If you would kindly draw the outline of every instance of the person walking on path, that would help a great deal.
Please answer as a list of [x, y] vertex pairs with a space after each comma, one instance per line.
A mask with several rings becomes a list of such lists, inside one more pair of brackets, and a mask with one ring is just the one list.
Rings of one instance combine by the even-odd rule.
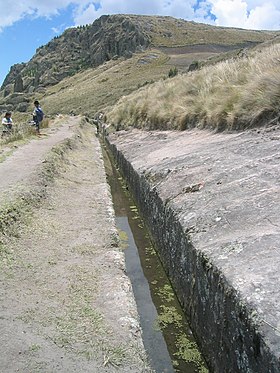
[[5, 137], [3, 136], [10, 134], [12, 132], [13, 122], [11, 116], [11, 112], [6, 112], [4, 118], [2, 120], [2, 124], [3, 128], [2, 129], [2, 133], [1, 137]]
[[41, 108], [38, 100], [35, 100], [34, 103], [35, 107], [33, 113], [33, 121], [35, 122], [36, 130], [37, 134], [40, 135], [40, 123], [43, 121], [44, 115], [42, 108]]

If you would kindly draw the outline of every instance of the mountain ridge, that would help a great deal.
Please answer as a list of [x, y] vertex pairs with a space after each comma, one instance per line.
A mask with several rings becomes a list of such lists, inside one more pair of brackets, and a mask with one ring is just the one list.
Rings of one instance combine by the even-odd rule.
[[182, 48], [182, 54], [179, 65], [183, 66], [182, 70], [187, 71], [188, 67], [197, 56], [189, 52], [186, 47], [191, 46], [202, 50], [206, 48], [206, 53], [199, 54], [197, 58], [207, 59], [212, 52], [221, 53], [225, 50], [235, 50], [253, 46], [260, 43], [269, 41], [280, 33], [275, 31], [259, 31], [220, 27], [178, 19], [168, 16], [149, 16], [127, 15], [117, 14], [119, 15], [104, 15], [97, 19], [92, 24], [68, 29], [60, 36], [56, 37], [43, 46], [37, 49], [35, 55], [26, 63], [17, 64], [12, 66], [2, 85], [0, 93], [0, 110], [14, 110], [25, 112], [32, 97], [39, 94], [44, 94], [47, 88], [55, 85], [67, 78], [91, 68], [95, 68], [108, 61], [129, 58], [138, 52], [143, 52], [149, 49], [154, 48], [162, 51], [169, 57], [171, 65], [178, 62], [177, 56], [172, 56], [173, 48]]

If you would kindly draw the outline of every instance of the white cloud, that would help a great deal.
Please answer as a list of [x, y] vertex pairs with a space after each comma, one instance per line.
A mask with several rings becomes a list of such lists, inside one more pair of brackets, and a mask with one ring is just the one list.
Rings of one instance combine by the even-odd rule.
[[39, 17], [49, 17], [58, 14], [59, 10], [64, 8], [70, 4], [72, 0], [58, 0], [60, 1], [52, 0], [28, 0], [17, 2], [13, 0], [0, 0], [0, 15], [1, 13], [0, 22], [0, 30], [5, 27], [10, 26], [14, 23], [28, 16]]
[[[255, 29], [280, 29], [280, 0], [200, 0], [197, 8], [197, 0], [144, 0], [140, 1], [126, 0], [99, 0], [100, 7], [97, 11], [92, 3], [87, 2], [77, 8], [74, 17], [74, 21], [76, 25], [92, 22], [103, 14], [127, 13], [134, 14], [144, 14], [167, 15], [199, 22], [213, 23], [217, 25]], [[215, 21], [213, 19], [214, 15]]]
[[62, 24], [56, 27], [52, 27], [51, 29], [55, 35], [56, 33], [57, 35], [60, 34], [65, 30], [66, 26], [65, 24]]
[[202, 0], [200, 4], [200, 8], [196, 10], [194, 8], [197, 3], [197, 0], [144, 0], [140, 1], [122, 0], [117, 1], [113, 0], [99, 0], [100, 8], [96, 10], [92, 3], [89, 3], [84, 6], [79, 6], [75, 13], [74, 20], [76, 25], [93, 22], [97, 18], [104, 14], [121, 14], [119, 13], [132, 14], [155, 15], [170, 16], [203, 22], [202, 21], [210, 20], [209, 16], [209, 12], [206, 11], [207, 7], [209, 8], [209, 4]]
[[59, 28], [55, 27], [52, 27], [51, 29], [55, 34], [59, 34], [60, 33]]
[[212, 3], [212, 7], [211, 11], [216, 17], [215, 23], [220, 26], [225, 26], [229, 25], [234, 27], [238, 27], [241, 23], [243, 26], [246, 21], [247, 17], [246, 12], [247, 14], [247, 3], [243, 0], [214, 0], [209, 2]]
[[249, 29], [271, 29], [280, 30], [280, 4], [278, 0], [265, 1], [263, 0], [208, 0], [211, 7], [211, 13], [216, 16], [215, 25], [238, 27]]
[[275, 5], [271, 3], [266, 3], [259, 6], [258, 6], [251, 10], [246, 23], [246, 28], [263, 29], [271, 29], [280, 30], [280, 8], [279, 4]]
[[[70, 5], [74, 7], [72, 18], [69, 22], [78, 25], [90, 23], [103, 14], [114, 14], [118, 13], [168, 15], [189, 20], [193, 20], [201, 22], [214, 23], [217, 25], [239, 27], [257, 29], [280, 29], [280, 0], [173, 0], [85, 0], [28, 0], [17, 2], [13, 0], [0, 0], [0, 31], [5, 27], [10, 26], [17, 21], [28, 16], [37, 17], [51, 17], [56, 15], [63, 9]], [[210, 17], [210, 13], [215, 17], [215, 21]], [[94, 4], [99, 4], [99, 8], [96, 9]]]

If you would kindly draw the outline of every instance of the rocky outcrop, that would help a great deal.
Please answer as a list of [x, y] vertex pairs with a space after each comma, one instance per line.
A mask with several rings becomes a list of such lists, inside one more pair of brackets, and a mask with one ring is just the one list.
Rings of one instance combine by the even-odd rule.
[[21, 112], [26, 112], [28, 109], [30, 101], [30, 95], [20, 92], [13, 92], [15, 93], [11, 93], [6, 97], [0, 101], [0, 110], [1, 112], [8, 111], [13, 111], [15, 110]]
[[21, 64], [16, 64], [11, 67], [10, 71], [6, 77], [2, 85], [1, 90], [12, 84], [14, 84], [17, 77], [22, 71], [26, 65], [25, 63], [19, 63]]
[[21, 74], [17, 75], [16, 80], [15, 78], [14, 88], [14, 92], [23, 92], [23, 81], [21, 75], [19, 75]]

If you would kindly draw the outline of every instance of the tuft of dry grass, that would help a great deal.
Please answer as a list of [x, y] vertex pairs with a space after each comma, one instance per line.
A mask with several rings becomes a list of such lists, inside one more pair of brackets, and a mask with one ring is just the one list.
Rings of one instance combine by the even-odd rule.
[[[13, 123], [14, 121], [13, 127], [11, 133], [8, 134], [0, 138], [0, 148], [1, 150], [1, 145], [4, 145], [28, 140], [30, 138], [36, 134], [35, 126], [32, 126], [30, 122], [31, 116], [25, 113], [20, 113], [16, 112], [13, 116]], [[41, 128], [45, 128], [49, 127], [49, 120], [48, 118], [44, 118], [42, 123], [41, 124]], [[2, 132], [2, 127], [1, 130]]]
[[106, 112], [107, 120], [120, 128], [131, 126], [149, 129], [178, 129], [182, 130], [194, 127], [207, 128], [218, 130], [232, 130], [250, 128], [256, 126], [263, 125], [269, 121], [277, 120], [280, 106], [280, 44], [276, 44], [260, 50], [252, 52], [250, 56], [220, 62], [212, 66], [206, 66], [200, 70], [177, 76], [171, 79], [163, 80], [142, 88], [128, 96], [121, 98], [115, 106]]

